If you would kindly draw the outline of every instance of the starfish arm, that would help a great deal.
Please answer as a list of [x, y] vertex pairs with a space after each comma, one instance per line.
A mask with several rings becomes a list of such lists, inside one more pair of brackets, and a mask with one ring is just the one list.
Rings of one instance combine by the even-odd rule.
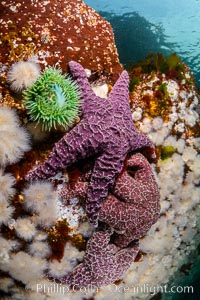
[[65, 137], [63, 137], [54, 147], [47, 160], [37, 166], [30, 171], [28, 173], [25, 178], [27, 180], [32, 180], [30, 181], [37, 180], [47, 179], [50, 177], [55, 176], [57, 172], [66, 167], [72, 162], [76, 160], [76, 155], [75, 148], [72, 147], [72, 145], [68, 144]]
[[70, 200], [70, 199], [78, 197], [82, 199], [85, 199], [87, 194], [88, 182], [83, 182], [79, 181], [74, 185], [67, 184], [57, 193], [61, 196], [60, 197], [65, 199], [66, 200]]
[[86, 158], [90, 153], [88, 152], [93, 151], [89, 147], [88, 143], [90, 143], [90, 133], [83, 138], [83, 134], [82, 133], [85, 127], [83, 124], [79, 123], [77, 126], [56, 143], [54, 147], [47, 160], [32, 170], [28, 172], [25, 178], [27, 180], [38, 180], [47, 179], [50, 177], [55, 176], [57, 172], [63, 169], [68, 167], [79, 160]]
[[119, 265], [122, 270], [122, 274], [123, 276], [125, 272], [130, 266], [130, 265], [132, 262], [136, 257], [139, 251], [139, 244], [138, 240], [135, 240], [127, 247], [123, 249], [122, 249], [117, 253], [115, 258], [116, 260], [117, 265]]
[[74, 268], [72, 272], [71, 272], [59, 279], [58, 280], [61, 284], [65, 284], [66, 285], [74, 291], [76, 290], [80, 290], [81, 287], [85, 287], [86, 286], [91, 285], [92, 281], [92, 276], [90, 268], [90, 266], [89, 266], [83, 262], [84, 263], [81, 263]]
[[87, 78], [86, 73], [83, 67], [78, 63], [74, 61], [70, 61], [69, 64], [70, 71], [73, 79], [77, 82], [79, 89], [81, 93], [81, 99], [84, 99], [84, 101], [82, 104], [82, 108], [83, 112], [90, 107], [91, 101], [92, 98], [93, 100], [96, 96], [91, 87]]
[[139, 246], [137, 242], [130, 246], [125, 249], [121, 249], [114, 244], [110, 243], [110, 233], [106, 231], [107, 232], [96, 232], [89, 241], [87, 247], [87, 254], [85, 260], [86, 264], [91, 268], [92, 278], [94, 283], [99, 286], [111, 284], [113, 282], [122, 278], [124, 274], [137, 254], [139, 249]]
[[[99, 231], [95, 232], [91, 238], [89, 240], [87, 244], [87, 256], [88, 254], [92, 255], [94, 253], [99, 254], [99, 251], [103, 252], [107, 250], [106, 249], [110, 241], [110, 239], [112, 232], [111, 230], [107, 230], [105, 231]], [[91, 257], [92, 259], [93, 261], [93, 257]]]
[[88, 189], [86, 204], [86, 211], [89, 218], [92, 223], [96, 226], [98, 225], [98, 212], [101, 207], [103, 200], [105, 200], [108, 194], [110, 188], [114, 185], [116, 177], [120, 173], [122, 169], [125, 156], [121, 154], [117, 151], [114, 152], [110, 150], [106, 150], [101, 156], [99, 156], [95, 163], [90, 182]]
[[135, 151], [146, 150], [146, 154], [147, 158], [151, 160], [151, 159], [155, 159], [156, 157], [155, 151], [155, 147], [153, 143], [149, 138], [149, 137], [145, 135], [140, 133], [134, 132], [133, 139], [132, 137], [130, 151]]
[[128, 71], [123, 71], [120, 76], [119, 78], [114, 85], [112, 90], [109, 95], [109, 99], [111, 100], [115, 107], [118, 111], [123, 111], [128, 109], [128, 111], [130, 111], [129, 102], [129, 76], [127, 72]]

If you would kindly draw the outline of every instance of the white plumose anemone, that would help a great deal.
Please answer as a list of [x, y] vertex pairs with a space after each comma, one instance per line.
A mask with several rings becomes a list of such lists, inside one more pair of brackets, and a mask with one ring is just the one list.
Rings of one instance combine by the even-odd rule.
[[47, 257], [51, 254], [51, 250], [48, 244], [48, 243], [40, 241], [33, 241], [29, 246], [29, 252], [31, 255], [43, 258]]
[[36, 213], [35, 218], [35, 222], [41, 225], [46, 226], [50, 226], [56, 221], [57, 217], [57, 210], [56, 206], [57, 196], [56, 192], [54, 191], [51, 183], [47, 182], [36, 182], [31, 184], [30, 185], [30, 186], [24, 190], [23, 194], [24, 194], [25, 199], [24, 204], [25, 208], [30, 211]]
[[0, 130], [3, 131], [8, 131], [12, 130], [13, 127], [18, 127], [19, 125], [19, 119], [17, 115], [15, 110], [10, 108], [7, 106], [0, 106]]
[[7, 225], [12, 216], [12, 215], [14, 211], [14, 207], [10, 206], [8, 202], [5, 198], [0, 198], [0, 225], [5, 224], [3, 225]]
[[153, 129], [156, 130], [161, 129], [163, 125], [163, 119], [160, 117], [155, 117], [152, 122]]
[[29, 136], [25, 129], [20, 127], [16, 127], [16, 128], [13, 127], [11, 131], [1, 131], [0, 129], [0, 138], [1, 142], [0, 149], [0, 165], [5, 166], [9, 165], [10, 164], [18, 162], [22, 157], [24, 153], [30, 149], [29, 140]]
[[7, 200], [7, 198], [15, 193], [15, 188], [14, 190], [13, 186], [15, 183], [15, 178], [10, 174], [4, 174], [3, 170], [1, 168], [0, 171], [0, 188], [1, 186], [0, 194], [0, 198], [4, 198], [4, 196]]
[[152, 127], [151, 120], [149, 118], [145, 117], [140, 125], [140, 129], [143, 133], [148, 134], [150, 131], [151, 133]]
[[19, 251], [18, 253], [12, 255], [8, 268], [8, 271], [12, 277], [26, 284], [32, 281], [39, 280], [42, 278], [44, 270], [47, 268], [47, 261], [38, 257], [34, 257], [30, 255], [23, 251]]
[[36, 233], [36, 229], [35, 225], [32, 220], [31, 218], [18, 218], [15, 223], [14, 226], [14, 227], [16, 231], [17, 236], [27, 241], [29, 241], [34, 237]]
[[0, 236], [0, 269], [6, 271], [7, 271], [7, 269], [10, 258], [11, 251], [16, 250], [18, 249], [19, 245], [18, 241], [14, 240], [8, 240]]
[[34, 83], [40, 75], [40, 66], [37, 64], [33, 62], [29, 61], [20, 61], [18, 62], [13, 64], [7, 75], [7, 79], [11, 89], [12, 90], [16, 92], [20, 92], [24, 89], [27, 89], [30, 85]]
[[11, 290], [9, 289], [14, 286], [14, 280], [8, 277], [3, 277], [5, 278], [1, 278], [0, 281], [0, 285], [3, 292], [7, 293]]
[[0, 109], [0, 141], [1, 139], [0, 148], [0, 166], [4, 167], [10, 164], [18, 162], [21, 158], [23, 156], [24, 152], [29, 150], [30, 148], [30, 140], [29, 136], [27, 132], [24, 128], [19, 125], [19, 119], [15, 111], [5, 106], [1, 106]]

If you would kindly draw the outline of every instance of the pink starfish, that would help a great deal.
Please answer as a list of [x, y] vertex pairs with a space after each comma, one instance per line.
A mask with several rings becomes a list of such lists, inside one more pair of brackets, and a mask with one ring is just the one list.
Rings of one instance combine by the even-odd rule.
[[[126, 167], [118, 177], [114, 186], [111, 192], [104, 201], [99, 212], [99, 221], [106, 223], [115, 230], [114, 239], [114, 243], [121, 247], [125, 247], [132, 241], [143, 237], [150, 228], [158, 219], [160, 210], [159, 197], [160, 199], [158, 187], [156, 182], [150, 165], [145, 157], [140, 153], [135, 153], [126, 161]], [[89, 185], [89, 179], [91, 175], [91, 170], [87, 170], [75, 183], [66, 185], [59, 193], [61, 197], [67, 200], [76, 197], [86, 200], [87, 196], [87, 192]]]
[[[109, 284], [122, 278], [139, 251], [139, 246], [138, 239], [144, 236], [149, 229], [158, 219], [160, 210], [159, 199], [159, 191], [152, 172], [151, 166], [142, 154], [138, 153], [132, 155], [127, 161], [126, 166], [117, 179], [114, 188], [103, 203], [99, 212], [99, 221], [103, 222], [107, 225], [112, 228], [112, 231], [105, 230], [104, 232], [96, 231], [88, 242], [85, 257], [83, 263], [79, 264], [72, 272], [60, 279], [60, 282], [72, 286], [80, 287], [89, 285], [98, 286]], [[88, 183], [92, 171], [87, 169], [76, 181], [73, 185], [67, 184], [60, 192], [60, 196], [67, 200], [74, 197], [78, 197], [85, 200], [87, 196]]]

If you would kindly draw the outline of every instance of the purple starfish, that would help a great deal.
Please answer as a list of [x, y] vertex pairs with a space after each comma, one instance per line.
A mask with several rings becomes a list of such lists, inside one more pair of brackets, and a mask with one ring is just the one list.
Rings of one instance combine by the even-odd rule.
[[[117, 280], [122, 279], [131, 264], [139, 251], [139, 244], [138, 239], [144, 236], [149, 229], [158, 219], [160, 210], [159, 199], [159, 191], [150, 165], [144, 156], [140, 153], [135, 153], [127, 161], [123, 170], [118, 177], [112, 191], [104, 201], [99, 212], [99, 220], [108, 226], [111, 230], [99, 231], [95, 232], [87, 244], [86, 255], [83, 262], [77, 266], [74, 270], [59, 280], [61, 283], [78, 288], [90, 285], [97, 287], [104, 285], [110, 284]], [[77, 196], [82, 200], [86, 200], [88, 184], [91, 176], [91, 163], [80, 173], [82, 175], [77, 178], [77, 172], [73, 172], [69, 174], [69, 183], [65, 185], [59, 195], [67, 200]]]
[[[111, 192], [104, 201], [99, 212], [99, 220], [105, 223], [114, 229], [113, 242], [118, 246], [123, 248], [128, 246], [130, 242], [138, 239], [144, 236], [146, 233], [157, 220], [160, 213], [160, 206], [159, 201], [160, 197], [158, 187], [153, 174], [152, 169], [146, 158], [140, 153], [135, 153], [125, 162], [125, 167], [118, 177]], [[88, 165], [87, 170], [80, 172], [81, 176], [77, 178], [76, 174], [73, 176], [73, 172], [69, 178], [69, 183], [65, 185], [59, 193], [61, 197], [67, 200], [77, 197], [85, 201], [87, 198], [87, 191], [91, 174], [91, 165]], [[75, 182], [73, 177], [76, 179]]]
[[79, 264], [72, 272], [58, 280], [59, 282], [67, 285], [73, 289], [79, 289], [82, 287], [92, 286], [93, 287], [99, 287], [110, 284], [118, 280], [122, 279], [124, 275], [137, 255], [139, 250], [139, 246], [138, 241], [135, 241], [128, 246], [124, 250], [114, 244], [110, 243], [111, 231], [107, 230], [108, 231], [101, 231], [95, 232], [88, 242], [87, 244], [86, 255], [83, 263]]
[[107, 197], [109, 190], [113, 185], [118, 174], [121, 172], [126, 155], [131, 151], [149, 147], [154, 155], [154, 146], [147, 136], [138, 133], [133, 123], [129, 103], [129, 77], [127, 72], [123, 71], [120, 77], [115, 84], [108, 98], [108, 99], [97, 97], [92, 90], [83, 67], [78, 63], [71, 61], [69, 65], [73, 79], [77, 81], [81, 92], [82, 104], [82, 118], [79, 124], [63, 137], [54, 147], [49, 157], [45, 162], [29, 172], [25, 179], [30, 180], [35, 180], [46, 179], [55, 175], [57, 171], [67, 167], [78, 161], [95, 155], [96, 159], [92, 173], [87, 194], [86, 209], [87, 215], [94, 226], [98, 226], [98, 212], [102, 204], [103, 200]]

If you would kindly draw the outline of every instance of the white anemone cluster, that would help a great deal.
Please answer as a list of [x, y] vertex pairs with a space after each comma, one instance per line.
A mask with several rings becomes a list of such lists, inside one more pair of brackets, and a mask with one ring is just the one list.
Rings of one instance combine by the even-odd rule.
[[[150, 76], [145, 76], [144, 81], [138, 89], [138, 94], [135, 92], [136, 99], [143, 96], [148, 95], [153, 98], [153, 91], [157, 92], [162, 84], [166, 86], [166, 92], [168, 95], [170, 103], [171, 102], [169, 115], [168, 116], [169, 120], [162, 125], [170, 130], [175, 130], [177, 134], [184, 134], [188, 127], [193, 128], [199, 121], [199, 115], [195, 109], [199, 102], [198, 95], [195, 86], [191, 85], [190, 89], [186, 88], [185, 81], [180, 84], [176, 81], [171, 79], [166, 79], [164, 74], [160, 79], [154, 75], [157, 79], [156, 81]], [[145, 133], [149, 133], [153, 127], [154, 130], [156, 130], [157, 125], [160, 126], [159, 120], [161, 116], [153, 118], [153, 120], [147, 118], [143, 118], [140, 123], [140, 127], [141, 131]], [[139, 120], [137, 111], [140, 111], [140, 114], [142, 114], [141, 109], [143, 108], [137, 107], [132, 114], [134, 122]], [[152, 140], [157, 139], [154, 133]], [[163, 135], [163, 133], [159, 131], [159, 135]], [[151, 89], [148, 87], [151, 86]]]
[[[0, 234], [0, 269], [10, 275], [13, 280], [19, 281], [25, 285], [28, 291], [36, 282], [40, 282], [44, 276], [49, 264], [48, 259], [51, 254], [50, 246], [47, 241], [47, 236], [45, 228], [52, 226], [57, 218], [56, 214], [55, 205], [57, 201], [56, 194], [50, 182], [44, 183], [36, 183], [32, 184], [23, 190], [24, 199], [23, 204], [25, 210], [22, 216], [15, 218], [13, 214], [15, 210], [11, 197], [11, 193], [14, 193], [13, 185], [15, 182], [13, 177], [9, 174], [5, 174], [1, 171], [0, 176], [0, 183], [5, 182], [5, 189], [2, 188], [0, 195], [0, 207], [3, 202], [3, 198], [8, 210], [7, 215], [4, 211], [0, 211], [0, 220], [4, 218], [0, 225], [5, 225], [10, 229], [15, 231], [15, 239], [6, 239], [4, 233]], [[9, 292], [13, 289], [15, 296], [17, 290], [16, 285], [5, 277], [3, 281], [4, 288], [3, 291], [7, 292], [8, 287], [10, 288]], [[26, 300], [27, 298], [27, 293], [24, 293]], [[19, 299], [23, 299], [22, 294]], [[28, 214], [24, 214], [26, 210]], [[21, 289], [18, 293], [22, 293]], [[9, 211], [10, 215], [8, 216]]]
[[43, 274], [47, 267], [47, 262], [41, 258], [37, 257], [35, 257], [23, 251], [20, 251], [12, 254], [11, 257], [9, 264], [8, 269], [9, 274], [15, 279], [20, 280], [22, 283], [27, 284], [33, 281], [38, 281], [42, 278]]

